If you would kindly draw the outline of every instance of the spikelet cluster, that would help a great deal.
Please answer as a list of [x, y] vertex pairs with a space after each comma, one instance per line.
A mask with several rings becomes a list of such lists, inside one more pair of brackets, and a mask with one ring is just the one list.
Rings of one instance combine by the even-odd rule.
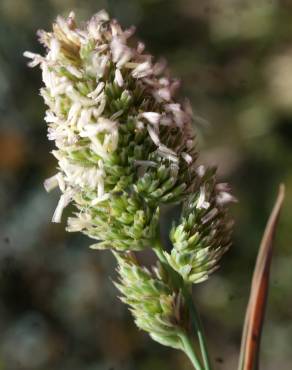
[[230, 245], [231, 226], [227, 214], [228, 205], [233, 199], [226, 184], [216, 184], [215, 171], [196, 165], [197, 155], [192, 127], [192, 113], [188, 104], [179, 103], [175, 96], [179, 85], [178, 80], [170, 77], [163, 62], [156, 62], [145, 51], [141, 41], [132, 46], [133, 29], [123, 30], [117, 21], [110, 19], [105, 10], [94, 15], [83, 27], [78, 27], [72, 12], [67, 19], [58, 16], [51, 32], [39, 31], [39, 40], [47, 48], [44, 56], [26, 51], [25, 56], [31, 59], [29, 66], [40, 66], [44, 83], [41, 93], [47, 107], [45, 119], [48, 125], [48, 138], [56, 143], [53, 153], [58, 162], [58, 172], [44, 182], [48, 191], [58, 186], [62, 193], [53, 216], [53, 222], [60, 222], [64, 208], [71, 203], [75, 210], [68, 219], [67, 231], [80, 231], [94, 239], [93, 248], [113, 250], [117, 258], [120, 280], [116, 287], [122, 292], [123, 299], [130, 307], [138, 326], [149, 333], [158, 342], [181, 349], [180, 335], [186, 328], [185, 306], [180, 287], [174, 286], [161, 266], [153, 272], [141, 267], [131, 252], [158, 247], [160, 208], [165, 203], [183, 203], [183, 210], [179, 224], [173, 226], [169, 236], [174, 246], [170, 252], [162, 251], [165, 266], [178, 276], [180, 282], [187, 285], [205, 280], [216, 268], [220, 258]]
[[187, 323], [187, 315], [183, 298], [181, 292], [174, 291], [169, 282], [167, 274], [161, 265], [156, 268], [153, 273], [144, 267], [141, 267], [136, 258], [131, 254], [115, 254], [119, 264], [118, 271], [121, 280], [116, 285], [119, 290], [122, 294], [121, 300], [125, 303], [129, 305], [137, 326], [141, 329], [149, 333], [153, 339], [162, 344], [178, 349], [182, 349], [182, 344], [180, 338], [180, 334], [186, 329]]
[[223, 183], [217, 185], [213, 168], [203, 172], [198, 191], [188, 196], [184, 202], [180, 221], [178, 225], [173, 225], [170, 233], [170, 237], [173, 247], [170, 253], [163, 252], [170, 266], [181, 275], [187, 283], [198, 283], [207, 279], [209, 275], [219, 267], [218, 262], [223, 254], [227, 251], [231, 244], [230, 235], [233, 223], [228, 217], [227, 212], [227, 206], [231, 201], [235, 201], [234, 197], [230, 195], [228, 185]]

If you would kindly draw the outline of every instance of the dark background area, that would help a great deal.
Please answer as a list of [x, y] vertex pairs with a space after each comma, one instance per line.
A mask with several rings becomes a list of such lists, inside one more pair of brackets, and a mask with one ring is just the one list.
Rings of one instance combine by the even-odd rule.
[[26, 50], [42, 52], [35, 34], [40, 27], [49, 30], [57, 14], [67, 15], [72, 8], [81, 22], [104, 7], [125, 26], [137, 25], [137, 38], [143, 40], [154, 56], [167, 58], [173, 75], [182, 78], [182, 95], [189, 97], [195, 112], [201, 117], [196, 124], [202, 163], [218, 165], [220, 180], [229, 181], [239, 202], [232, 210], [235, 221], [234, 245], [222, 260], [222, 267], [207, 282], [195, 287], [194, 296], [205, 322], [215, 368], [229, 370], [236, 368], [241, 331], [253, 267], [262, 233], [280, 182], [285, 182], [287, 195], [278, 231], [272, 269], [271, 286], [262, 345], [262, 370], [290, 369], [292, 361], [292, 233], [292, 1], [260, 0], [113, 0], [109, 1], [47, 0], [0, 0], [0, 288], [0, 370], [189, 370], [191, 366], [183, 354], [153, 343], [147, 335], [137, 330], [128, 311], [117, 298], [118, 293], [111, 281], [114, 277], [114, 261], [110, 253], [88, 250], [90, 241], [79, 234], [65, 233], [64, 224], [57, 225], [50, 222], [58, 197], [58, 193], [47, 194], [43, 188], [43, 180], [55, 173], [56, 162], [49, 153], [53, 148], [46, 138], [46, 127], [43, 119], [45, 107], [38, 91], [42, 83], [40, 71], [28, 69], [22, 53]]

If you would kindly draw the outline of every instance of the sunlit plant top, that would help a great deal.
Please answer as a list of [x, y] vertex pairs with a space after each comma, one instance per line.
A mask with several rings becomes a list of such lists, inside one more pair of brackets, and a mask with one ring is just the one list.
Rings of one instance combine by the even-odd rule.
[[[176, 99], [180, 81], [171, 77], [164, 62], [156, 61], [145, 50], [144, 43], [132, 41], [133, 28], [123, 30], [117, 21], [110, 19], [105, 10], [94, 15], [81, 29], [77, 26], [73, 12], [67, 19], [58, 16], [51, 32], [39, 31], [38, 36], [47, 53], [43, 56], [26, 51], [25, 56], [31, 59], [30, 67], [40, 65], [45, 86], [40, 90], [47, 108], [45, 119], [48, 125], [48, 138], [54, 141], [56, 147], [52, 152], [58, 162], [57, 173], [45, 181], [45, 187], [48, 191], [58, 186], [62, 193], [53, 217], [53, 222], [60, 222], [63, 210], [70, 202], [75, 206], [75, 212], [68, 220], [67, 231], [81, 231], [96, 241], [91, 248], [112, 250], [117, 258], [119, 278], [117, 286], [122, 294], [122, 299], [130, 306], [138, 327], [150, 333], [152, 338], [163, 344], [181, 349], [186, 352], [197, 369], [204, 369], [190, 345], [190, 319], [194, 313], [191, 307], [190, 290], [191, 284], [202, 282], [217, 268], [219, 259], [229, 247], [232, 224], [227, 214], [228, 206], [234, 199], [227, 184], [217, 183], [214, 169], [197, 164], [198, 156], [192, 124], [193, 119], [190, 104]], [[181, 220], [170, 229], [171, 250], [166, 250], [161, 241], [159, 231], [160, 209], [163, 204], [182, 204]], [[158, 257], [157, 265], [151, 270], [142, 266], [133, 251], [152, 248]], [[201, 355], [205, 370], [211, 368], [204, 348]]]

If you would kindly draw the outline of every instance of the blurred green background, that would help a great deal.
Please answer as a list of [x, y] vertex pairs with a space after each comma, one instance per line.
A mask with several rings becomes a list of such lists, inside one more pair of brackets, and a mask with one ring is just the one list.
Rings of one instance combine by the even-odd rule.
[[56, 0], [0, 0], [0, 244], [0, 370], [187, 370], [192, 368], [184, 355], [156, 344], [135, 327], [128, 311], [120, 302], [111, 281], [115, 276], [113, 259], [110, 253], [88, 250], [90, 241], [81, 235], [65, 233], [63, 225], [51, 224], [50, 220], [57, 202], [58, 193], [46, 194], [42, 184], [44, 179], [54, 174], [55, 161], [49, 153], [52, 148], [46, 137], [46, 128], [43, 119], [45, 107], [38, 93], [41, 83], [40, 71], [28, 69], [22, 54], [26, 49], [42, 53], [35, 34], [38, 28], [49, 29], [57, 14], [67, 15], [72, 8], [81, 22], [104, 7], [125, 26], [137, 25], [137, 35], [157, 57], [166, 57], [174, 76], [182, 78], [182, 94], [189, 97], [196, 114], [201, 117], [196, 123], [199, 146], [202, 152], [200, 162], [218, 165], [221, 180], [230, 182], [239, 203], [232, 208], [236, 222], [233, 248], [223, 258], [221, 269], [207, 282], [195, 288], [194, 293], [204, 320], [216, 369], [235, 370], [242, 326], [252, 272], [260, 239], [280, 182], [285, 182], [287, 195], [278, 231], [272, 269], [271, 286], [262, 347], [262, 370], [291, 369], [292, 357], [292, 219], [292, 0], [111, 0], [106, 1]]

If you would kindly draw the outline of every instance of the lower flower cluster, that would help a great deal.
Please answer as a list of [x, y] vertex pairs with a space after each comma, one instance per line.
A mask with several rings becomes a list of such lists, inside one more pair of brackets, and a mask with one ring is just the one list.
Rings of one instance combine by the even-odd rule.
[[162, 344], [178, 349], [182, 349], [182, 343], [179, 335], [185, 331], [187, 324], [187, 314], [184, 299], [180, 291], [175, 290], [171, 285], [164, 269], [160, 264], [152, 274], [147, 268], [141, 266], [133, 254], [129, 253], [125, 254], [121, 254], [115, 253], [118, 263], [118, 272], [120, 279], [116, 286], [122, 294], [121, 300], [125, 303], [129, 305], [137, 326], [141, 329], [149, 333], [153, 339]]

